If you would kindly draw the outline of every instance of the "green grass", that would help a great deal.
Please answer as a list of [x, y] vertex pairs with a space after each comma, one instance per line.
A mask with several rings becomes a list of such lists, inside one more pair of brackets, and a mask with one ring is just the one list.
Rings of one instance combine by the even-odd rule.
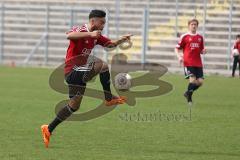
[[[51, 89], [48, 84], [48, 78], [52, 71], [51, 69], [19, 68], [14, 68], [0, 67], [0, 160], [64, 160], [66, 159], [77, 160], [81, 159], [86, 160], [96, 159], [103, 160], [170, 160], [236, 160], [240, 159], [240, 124], [239, 79], [235, 79], [216, 76], [212, 76], [206, 77], [204, 86], [195, 93], [194, 98], [195, 104], [192, 109], [191, 120], [187, 119], [176, 120], [164, 118], [160, 120], [152, 121], [126, 121], [121, 118], [125, 113], [133, 115], [138, 113], [147, 114], [159, 112], [171, 115], [171, 113], [184, 115], [185, 117], [189, 117], [189, 109], [182, 95], [186, 87], [187, 83], [182, 76], [176, 75], [166, 75], [162, 79], [171, 83], [175, 88], [169, 93], [158, 97], [143, 99], [137, 99], [137, 104], [133, 108], [126, 105], [121, 105], [111, 112], [99, 118], [84, 122], [66, 122], [60, 125], [53, 134], [51, 141], [50, 148], [45, 149], [41, 139], [40, 128], [40, 124], [49, 123], [55, 116], [54, 109], [56, 104], [60, 101], [66, 99], [66, 95], [60, 94]], [[88, 98], [85, 98], [79, 112], [83, 112], [95, 107], [101, 101]], [[98, 82], [90, 84], [92, 87], [101, 88]]]

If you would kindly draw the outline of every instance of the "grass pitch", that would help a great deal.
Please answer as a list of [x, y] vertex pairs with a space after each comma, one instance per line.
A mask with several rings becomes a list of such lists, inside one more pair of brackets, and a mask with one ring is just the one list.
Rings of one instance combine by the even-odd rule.
[[[40, 130], [40, 124], [49, 123], [55, 116], [54, 109], [56, 104], [60, 101], [66, 99], [67, 95], [60, 94], [51, 89], [48, 84], [48, 79], [52, 71], [51, 69], [19, 68], [14, 68], [0, 67], [0, 160], [63, 160], [67, 159], [76, 160], [93, 160], [97, 159], [106, 160], [202, 160], [240, 160], [240, 117], [239, 86], [240, 78], [235, 79], [217, 76], [206, 76], [205, 85], [196, 92], [193, 99], [195, 103], [191, 110], [191, 114], [183, 96], [187, 83], [182, 76], [176, 75], [166, 75], [161, 78], [172, 84], [174, 88], [170, 93], [158, 97], [148, 98], [147, 99], [139, 98], [135, 107], [130, 107], [127, 105], [121, 105], [109, 113], [99, 118], [84, 122], [66, 122], [61, 124], [55, 131], [50, 144], [50, 148], [45, 149], [42, 140]], [[101, 101], [90, 98], [84, 98], [81, 108], [79, 112], [84, 112], [95, 107]], [[153, 113], [161, 114], [161, 118], [155, 119], [137, 119], [136, 116], [141, 116], [150, 115]], [[89, 85], [92, 87], [100, 89], [99, 80]]]

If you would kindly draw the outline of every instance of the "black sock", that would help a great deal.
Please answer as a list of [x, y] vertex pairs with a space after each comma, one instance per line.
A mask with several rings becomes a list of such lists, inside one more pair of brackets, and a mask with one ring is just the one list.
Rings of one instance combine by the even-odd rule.
[[74, 112], [76, 111], [73, 109], [68, 105], [67, 105], [61, 109], [58, 113], [55, 119], [49, 124], [48, 129], [50, 133], [55, 129], [57, 125], [58, 125], [72, 115], [73, 111]]
[[196, 84], [194, 83], [189, 83], [187, 91], [188, 91], [189, 94], [190, 92], [193, 93], [194, 89], [196, 86]]
[[193, 86], [193, 91], [196, 91], [200, 86], [195, 84], [194, 88]]
[[100, 81], [102, 85], [104, 91], [105, 99], [109, 101], [110, 99], [111, 101], [112, 97], [110, 86], [110, 75], [109, 71], [104, 71], [106, 72], [100, 73]]
[[48, 129], [51, 134], [52, 132], [56, 127], [56, 126], [62, 122], [62, 120], [61, 120], [57, 117], [48, 125]]
[[233, 64], [232, 71], [232, 77], [236, 76], [235, 75], [235, 71], [237, 67], [237, 64], [239, 60], [238, 61], [238, 56], [234, 56]]

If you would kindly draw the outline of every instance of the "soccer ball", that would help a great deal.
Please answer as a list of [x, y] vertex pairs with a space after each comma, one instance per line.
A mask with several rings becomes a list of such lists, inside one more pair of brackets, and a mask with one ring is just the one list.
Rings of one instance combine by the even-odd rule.
[[238, 49], [234, 49], [233, 52], [233, 56], [238, 56], [239, 54], [239, 53]]
[[130, 89], [131, 85], [131, 79], [132, 79], [130, 75], [126, 73], [120, 73], [116, 75], [114, 79], [114, 84], [116, 88], [117, 89], [121, 91], [125, 91]]

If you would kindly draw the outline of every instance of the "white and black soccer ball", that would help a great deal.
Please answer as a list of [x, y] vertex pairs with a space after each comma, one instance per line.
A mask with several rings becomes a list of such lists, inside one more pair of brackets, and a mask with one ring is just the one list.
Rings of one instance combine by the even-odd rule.
[[239, 53], [238, 49], [234, 49], [233, 52], [233, 56], [238, 56], [239, 54]]
[[126, 73], [120, 73], [116, 75], [114, 79], [114, 84], [115, 88], [121, 91], [121, 90], [124, 91], [129, 90], [131, 86], [131, 79], [132, 79], [130, 75]]

